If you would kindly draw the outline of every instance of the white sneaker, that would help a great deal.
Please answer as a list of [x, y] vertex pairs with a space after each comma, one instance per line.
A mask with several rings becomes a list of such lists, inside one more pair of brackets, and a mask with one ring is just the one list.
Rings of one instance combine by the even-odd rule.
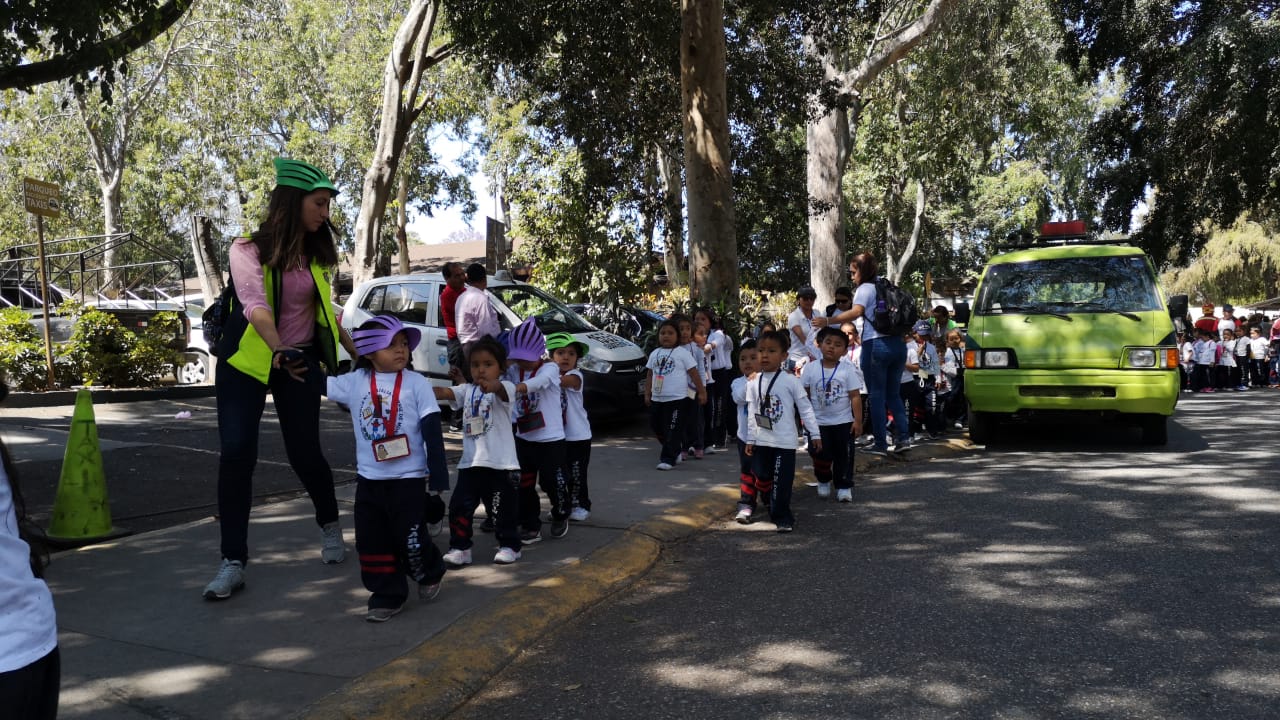
[[579, 522], [587, 520], [590, 516], [590, 512], [584, 508], [580, 507], [576, 507], [572, 509], [569, 518], [573, 521], [579, 521]]
[[668, 463], [664, 462], [660, 462], [656, 467], [657, 470], [666, 471], [672, 470], [674, 466]]
[[837, 490], [837, 501], [843, 503], [852, 503], [852, 490], [849, 488], [842, 488]]
[[676, 462], [677, 465], [683, 462], [686, 458], [685, 454], [686, 453], [682, 452], [677, 455]]
[[462, 549], [452, 548], [443, 555], [442, 559], [445, 564], [455, 568], [459, 568], [472, 564], [472, 554], [470, 549]]
[[207, 600], [220, 600], [228, 598], [236, 591], [244, 588], [244, 566], [242, 562], [223, 559], [220, 567], [215, 577], [206, 587], [203, 592], [203, 597]]
[[502, 565], [511, 564], [517, 561], [521, 558], [521, 552], [507, 547], [501, 547], [494, 556], [493, 563]]
[[335, 520], [323, 526], [322, 531], [322, 561], [327, 564], [334, 564], [341, 563], [345, 558], [346, 550], [341, 527], [339, 521]]
[[740, 524], [750, 524], [753, 513], [752, 508], [748, 505], [740, 503], [735, 517], [735, 521]]
[[819, 482], [817, 485], [817, 494], [819, 498], [829, 498], [831, 495], [832, 484], [830, 483]]

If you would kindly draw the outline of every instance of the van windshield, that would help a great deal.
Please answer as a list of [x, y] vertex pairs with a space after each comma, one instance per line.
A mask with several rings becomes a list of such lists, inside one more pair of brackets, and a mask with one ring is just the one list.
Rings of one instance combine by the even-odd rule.
[[544, 334], [559, 332], [588, 332], [596, 329], [580, 316], [558, 300], [532, 285], [519, 284], [517, 285], [491, 285], [486, 289], [500, 301], [504, 307], [500, 309], [501, 323], [504, 328], [513, 327], [525, 318], [535, 317], [535, 321]]
[[1011, 313], [1133, 313], [1161, 309], [1161, 304], [1155, 281], [1144, 256], [1123, 256], [1049, 259], [988, 266], [974, 310], [976, 315], [993, 315]]

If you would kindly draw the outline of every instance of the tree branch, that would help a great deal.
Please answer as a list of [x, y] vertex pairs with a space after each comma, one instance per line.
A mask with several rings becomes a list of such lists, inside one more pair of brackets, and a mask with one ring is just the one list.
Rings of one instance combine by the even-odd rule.
[[0, 89], [28, 89], [36, 85], [62, 80], [108, 64], [121, 58], [149, 43], [176, 23], [193, 4], [196, 0], [170, 0], [138, 21], [134, 26], [104, 41], [43, 61], [0, 68]]
[[916, 20], [901, 29], [900, 33], [894, 31], [891, 35], [896, 34], [896, 40], [877, 53], [868, 55], [857, 67], [840, 75], [839, 80], [840, 93], [849, 96], [856, 96], [887, 67], [895, 63], [923, 41], [960, 0], [931, 0], [930, 4]]

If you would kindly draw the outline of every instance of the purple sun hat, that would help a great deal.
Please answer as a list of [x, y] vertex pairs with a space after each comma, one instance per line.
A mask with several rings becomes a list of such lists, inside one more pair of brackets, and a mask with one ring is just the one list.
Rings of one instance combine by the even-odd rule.
[[362, 356], [371, 354], [390, 346], [393, 339], [398, 332], [405, 332], [411, 353], [421, 341], [421, 332], [418, 328], [407, 327], [397, 318], [391, 315], [382, 314], [373, 316], [359, 328], [350, 332], [358, 355]]
[[508, 359], [517, 360], [535, 361], [541, 359], [545, 352], [545, 337], [532, 318], [528, 318], [512, 330], [506, 340], [508, 351]]

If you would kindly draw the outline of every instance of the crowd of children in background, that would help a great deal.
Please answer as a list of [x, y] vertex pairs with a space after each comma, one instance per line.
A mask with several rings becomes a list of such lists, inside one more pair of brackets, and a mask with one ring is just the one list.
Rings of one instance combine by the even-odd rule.
[[1280, 320], [1273, 321], [1261, 314], [1245, 317], [1235, 317], [1232, 305], [1223, 305], [1221, 318], [1214, 316], [1214, 305], [1206, 303], [1202, 308], [1202, 317], [1193, 323], [1184, 323], [1191, 331], [1178, 333], [1183, 392], [1247, 391], [1251, 388], [1280, 388], [1280, 374], [1276, 371], [1280, 362]]

